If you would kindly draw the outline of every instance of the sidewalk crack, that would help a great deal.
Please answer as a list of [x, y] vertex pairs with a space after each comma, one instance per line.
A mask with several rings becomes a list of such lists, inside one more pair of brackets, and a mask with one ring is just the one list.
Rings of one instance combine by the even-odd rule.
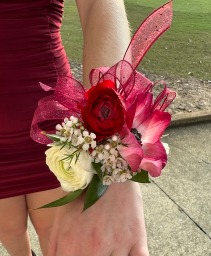
[[184, 151], [196, 159], [198, 158], [200, 160], [195, 160], [199, 163], [201, 163], [202, 162], [206, 164], [211, 165], [211, 162], [208, 161], [198, 157], [198, 156], [189, 151], [190, 150], [184, 149], [172, 143], [168, 143], [169, 145], [178, 149], [182, 151]]
[[150, 181], [156, 185], [171, 201], [178, 207], [178, 210], [187, 216], [201, 231], [202, 232], [211, 240], [211, 236], [195, 221], [180, 205], [169, 195], [168, 196], [167, 192], [164, 192], [166, 191], [162, 189], [155, 181], [151, 179]]

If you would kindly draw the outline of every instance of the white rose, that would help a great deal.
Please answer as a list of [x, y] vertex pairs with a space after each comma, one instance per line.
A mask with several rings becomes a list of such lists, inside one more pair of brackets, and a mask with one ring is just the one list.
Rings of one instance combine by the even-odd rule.
[[70, 159], [63, 159], [76, 150], [65, 147], [61, 149], [61, 146], [54, 146], [45, 151], [46, 157], [46, 163], [57, 178], [61, 184], [64, 191], [69, 192], [77, 190], [86, 188], [92, 179], [93, 175], [96, 173], [92, 165], [91, 160], [91, 156], [86, 152], [82, 151], [77, 161], [76, 161], [75, 155], [70, 164]]

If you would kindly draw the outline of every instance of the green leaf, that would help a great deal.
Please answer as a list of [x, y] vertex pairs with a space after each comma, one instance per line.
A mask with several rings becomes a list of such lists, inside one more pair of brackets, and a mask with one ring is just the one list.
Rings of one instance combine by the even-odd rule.
[[54, 134], [50, 134], [44, 133], [48, 138], [54, 141], [60, 141], [61, 136]]
[[144, 170], [141, 170], [141, 172], [139, 172], [131, 178], [131, 180], [136, 182], [143, 183], [150, 183], [148, 172]]
[[47, 204], [40, 207], [38, 209], [44, 208], [48, 208], [61, 206], [73, 201], [80, 196], [83, 191], [84, 190], [77, 190], [73, 192], [71, 192], [65, 196], [59, 199]]
[[101, 168], [102, 164], [100, 163], [98, 163], [92, 162], [92, 164], [98, 175], [101, 182], [103, 181], [103, 174]]
[[109, 186], [103, 185], [98, 176], [99, 175], [94, 175], [94, 176], [88, 187], [85, 197], [84, 206], [83, 212], [84, 211], [95, 203], [106, 191], [108, 187]]

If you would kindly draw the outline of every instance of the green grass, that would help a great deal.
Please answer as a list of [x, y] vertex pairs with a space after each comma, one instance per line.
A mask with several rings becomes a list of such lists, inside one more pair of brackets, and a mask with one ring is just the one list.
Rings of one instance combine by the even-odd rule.
[[[154, 44], [145, 57], [139, 68], [145, 72], [154, 74], [177, 78], [186, 78], [191, 75], [197, 79], [211, 80], [211, 24], [210, 20], [211, 14], [211, 0], [174, 0], [174, 16], [171, 29], [167, 32]], [[75, 4], [73, 0], [65, 1], [65, 10], [62, 29], [63, 42], [69, 57], [74, 60], [80, 61], [82, 52], [81, 44], [82, 38], [82, 34]], [[129, 21], [134, 32], [144, 18], [156, 8], [165, 3], [167, 1], [161, 0], [125, 0]]]
[[[174, 0], [174, 11], [186, 12], [195, 13], [210, 13], [211, 11], [211, 1], [209, 0]], [[166, 3], [169, 0], [126, 0], [125, 2], [127, 3], [154, 8], [157, 8], [162, 5]]]
[[80, 23], [75, 2], [74, 0], [65, 0], [64, 16], [63, 17], [62, 29], [61, 31], [63, 44], [66, 50], [67, 54], [69, 58], [75, 60], [80, 61], [82, 53], [82, 39], [83, 41], [81, 26], [80, 28]]

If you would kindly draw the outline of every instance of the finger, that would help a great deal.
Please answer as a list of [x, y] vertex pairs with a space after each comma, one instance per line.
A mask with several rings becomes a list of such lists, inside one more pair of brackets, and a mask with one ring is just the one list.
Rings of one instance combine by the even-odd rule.
[[129, 256], [149, 256], [149, 253], [148, 248], [145, 244], [144, 246], [143, 243], [139, 242], [137, 242], [132, 248], [129, 254]]

